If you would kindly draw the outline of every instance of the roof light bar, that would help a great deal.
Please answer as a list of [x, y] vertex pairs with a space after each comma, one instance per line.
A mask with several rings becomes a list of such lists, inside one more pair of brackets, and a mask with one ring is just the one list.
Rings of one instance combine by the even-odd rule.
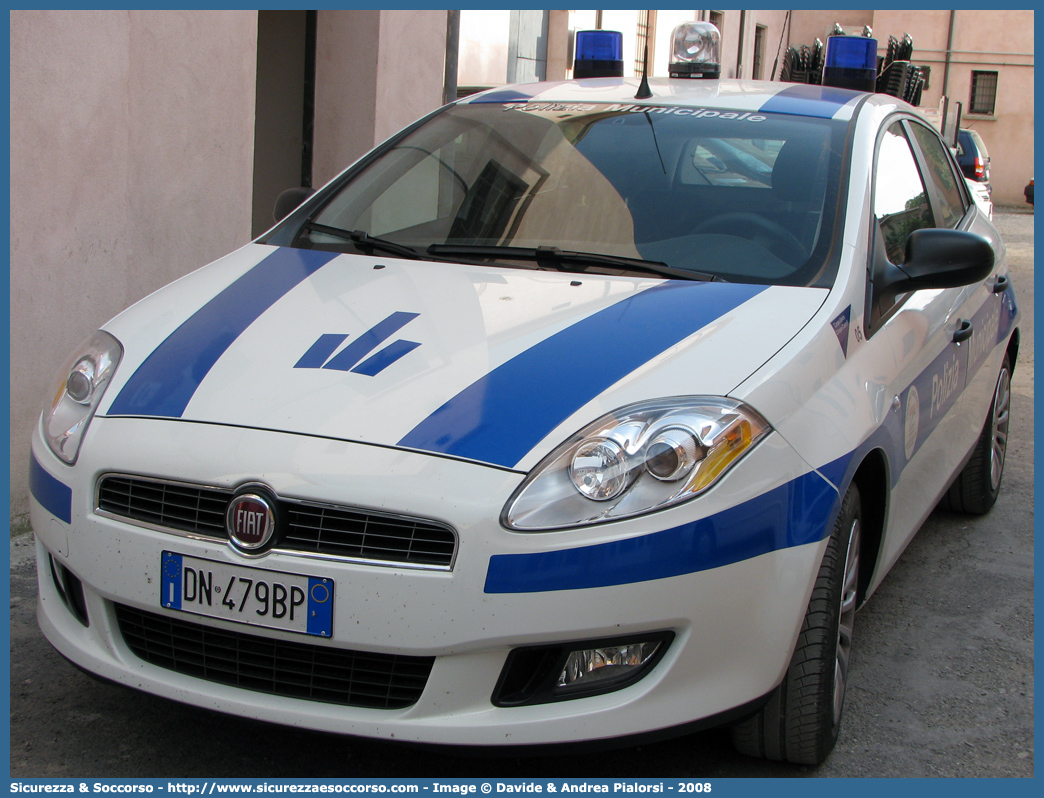
[[577, 31], [573, 75], [574, 79], [609, 77], [623, 77], [622, 33], [616, 31], [600, 30]]
[[876, 91], [877, 73], [877, 40], [864, 36], [835, 35], [828, 37], [822, 81], [822, 85], [871, 92]]
[[672, 53], [669, 71], [670, 78], [694, 78], [717, 79], [721, 76], [720, 53], [720, 33], [714, 24], [707, 22], [688, 22], [676, 27], [672, 33]]

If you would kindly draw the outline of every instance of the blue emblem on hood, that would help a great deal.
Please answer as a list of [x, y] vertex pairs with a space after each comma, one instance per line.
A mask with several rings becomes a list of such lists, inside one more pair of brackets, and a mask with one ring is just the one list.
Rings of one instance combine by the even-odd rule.
[[419, 346], [419, 343], [400, 339], [363, 361], [363, 359], [400, 329], [419, 315], [415, 313], [395, 312], [356, 339], [335, 356], [331, 357], [340, 345], [348, 338], [348, 334], [324, 334], [314, 343], [295, 365], [294, 368], [319, 368], [353, 372], [373, 377]]

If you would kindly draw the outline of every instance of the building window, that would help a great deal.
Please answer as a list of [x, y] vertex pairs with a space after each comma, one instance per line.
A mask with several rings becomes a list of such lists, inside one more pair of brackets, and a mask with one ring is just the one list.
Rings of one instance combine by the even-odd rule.
[[756, 25], [755, 30], [753, 65], [753, 79], [760, 80], [764, 79], [763, 71], [765, 38], [767, 27], [762, 25]]
[[707, 12], [709, 13], [709, 17], [708, 21], [716, 26], [720, 33], [723, 33], [724, 21], [724, 11], [712, 11]]
[[[637, 77], [643, 74], [644, 66], [645, 46], [649, 47], [648, 57], [650, 65], [654, 63], [654, 38], [650, 35], [655, 27], [655, 11], [638, 10], [634, 73]], [[652, 71], [650, 69], [650, 78]]]
[[971, 93], [969, 107], [969, 113], [976, 114], [991, 115], [995, 113], [998, 78], [998, 73], [994, 71], [972, 71]]

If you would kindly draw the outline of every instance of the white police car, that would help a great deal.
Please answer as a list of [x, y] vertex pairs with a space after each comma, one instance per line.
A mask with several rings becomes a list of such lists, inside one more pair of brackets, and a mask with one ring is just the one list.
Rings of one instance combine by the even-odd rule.
[[468, 98], [428, 116], [362, 159], [257, 241], [150, 296], [107, 324], [70, 357], [33, 439], [31, 468], [42, 630], [61, 654], [98, 676], [175, 700], [254, 718], [355, 735], [479, 746], [605, 739], [730, 722], [741, 751], [798, 762], [819, 762], [834, 745], [843, 704], [855, 609], [876, 588], [940, 497], [969, 512], [988, 511], [1000, 489], [1019, 316], [1000, 237], [976, 206], [945, 144], [911, 107], [894, 98], [813, 85], [654, 79], [649, 96], [635, 100], [637, 80], [609, 79], [509, 87]]

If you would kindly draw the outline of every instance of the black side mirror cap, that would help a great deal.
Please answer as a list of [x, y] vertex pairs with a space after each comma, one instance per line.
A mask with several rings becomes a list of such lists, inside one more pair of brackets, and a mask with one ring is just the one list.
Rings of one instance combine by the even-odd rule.
[[306, 187], [295, 187], [283, 191], [278, 197], [275, 203], [274, 210], [274, 222], [280, 222], [288, 216], [307, 199], [315, 193], [315, 189]]
[[973, 233], [949, 229], [924, 228], [913, 231], [907, 240], [905, 261], [902, 266], [890, 268], [887, 280], [888, 288], [897, 294], [917, 290], [950, 288], [973, 284], [985, 280], [993, 270], [995, 255], [992, 245], [983, 237]]

